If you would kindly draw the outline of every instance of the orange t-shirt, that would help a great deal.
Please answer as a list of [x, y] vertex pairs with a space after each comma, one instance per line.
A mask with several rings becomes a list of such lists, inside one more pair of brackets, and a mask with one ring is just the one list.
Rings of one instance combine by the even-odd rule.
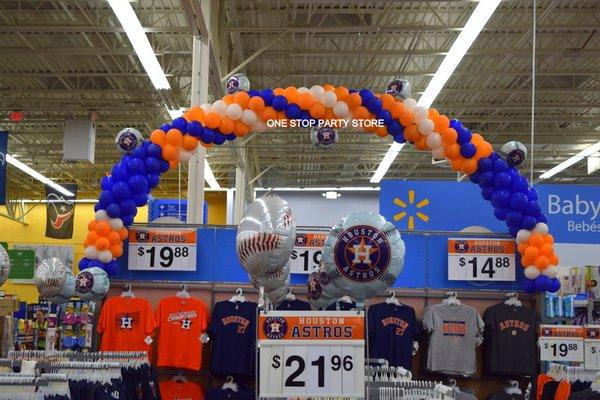
[[164, 381], [160, 383], [160, 388], [161, 398], [164, 400], [203, 400], [204, 398], [200, 385], [193, 382], [180, 382], [170, 380], [172, 381]]
[[146, 299], [125, 297], [111, 297], [105, 302], [102, 308], [97, 329], [102, 336], [100, 351], [144, 351], [148, 352], [149, 346], [145, 341], [148, 336], [150, 336], [156, 327], [156, 323], [152, 311], [150, 303]]
[[161, 366], [184, 368], [194, 370], [199, 370], [201, 365], [202, 344], [199, 337], [208, 329], [209, 314], [206, 305], [201, 300], [192, 298], [185, 299], [172, 296], [161, 300], [156, 311], [156, 319], [159, 325], [158, 344], [158, 357], [157, 366]]

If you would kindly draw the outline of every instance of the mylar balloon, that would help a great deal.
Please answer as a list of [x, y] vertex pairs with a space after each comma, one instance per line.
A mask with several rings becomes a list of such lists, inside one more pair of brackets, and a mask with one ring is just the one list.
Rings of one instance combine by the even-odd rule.
[[521, 164], [525, 159], [527, 155], [527, 149], [521, 142], [515, 141], [510, 141], [503, 145], [500, 150], [500, 154], [504, 156], [507, 163], [511, 166], [517, 166]]
[[9, 276], [10, 270], [10, 259], [8, 254], [4, 246], [0, 245], [0, 286], [1, 286], [5, 283]]
[[68, 275], [72, 275], [71, 273], [61, 260], [55, 257], [51, 257], [43, 260], [37, 268], [34, 275], [34, 280], [39, 293], [45, 298], [48, 298], [59, 295], [59, 294], [65, 285]]
[[293, 213], [287, 202], [274, 194], [267, 194], [254, 201], [246, 210], [239, 225], [236, 240], [236, 248], [238, 259], [247, 272], [255, 279], [275, 272], [287, 263], [291, 255], [295, 240], [295, 223]]
[[406, 79], [400, 78], [396, 78], [390, 82], [387, 87], [386, 92], [387, 93], [399, 98], [405, 99], [409, 97], [411, 93], [411, 88], [410, 84]]
[[403, 267], [405, 252], [405, 246], [397, 229], [380, 215], [366, 212], [352, 213], [342, 221], [340, 233], [330, 233], [323, 249], [323, 261], [325, 268], [325, 272], [335, 286], [341, 291], [359, 300], [365, 300], [383, 291], [395, 282]]
[[83, 301], [95, 301], [101, 299], [108, 293], [109, 287], [109, 279], [106, 272], [100, 268], [96, 267], [91, 267], [79, 273], [76, 278], [76, 285], [75, 292]]
[[330, 127], [322, 127], [318, 128], [313, 128], [311, 131], [311, 141], [314, 146], [318, 148], [329, 148], [333, 146], [338, 140], [338, 132], [334, 129]]
[[143, 137], [141, 133], [137, 130], [133, 128], [128, 127], [120, 131], [117, 135], [115, 139], [115, 144], [120, 151], [124, 153], [129, 153], [141, 146], [143, 141]]
[[253, 285], [258, 288], [263, 286], [266, 292], [271, 291], [284, 286], [289, 278], [290, 274], [290, 262], [288, 261], [285, 266], [276, 270], [272, 273], [254, 277], [252, 277]]
[[324, 271], [324, 266], [322, 264], [310, 274], [307, 283], [307, 295], [309, 302], [313, 307], [318, 309], [322, 308], [326, 308], [344, 295], [344, 292], [340, 291], [336, 286], [332, 284], [331, 280], [328, 275]]
[[246, 92], [250, 90], [250, 84], [249, 80], [245, 75], [240, 73], [241, 74], [236, 74], [230, 77], [227, 81], [225, 90], [227, 94], [232, 94], [238, 91], [242, 91]]

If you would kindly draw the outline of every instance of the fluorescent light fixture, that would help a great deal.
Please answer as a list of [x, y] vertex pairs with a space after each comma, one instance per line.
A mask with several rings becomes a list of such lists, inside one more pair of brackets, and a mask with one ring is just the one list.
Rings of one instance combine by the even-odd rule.
[[341, 193], [339, 193], [335, 191], [329, 191], [322, 193], [322, 195], [325, 199], [333, 200], [337, 200], [340, 196], [341, 198]]
[[289, 192], [298, 191], [306, 191], [310, 192], [315, 191], [321, 192], [326, 191], [377, 191], [381, 190], [377, 187], [315, 187], [308, 187], [304, 188], [294, 187], [282, 187], [278, 188], [255, 188], [254, 191], [256, 192], [261, 191], [291, 191]]
[[588, 168], [588, 175], [589, 175], [599, 170], [600, 170], [600, 152], [598, 152], [591, 155], [587, 158]]
[[160, 64], [157, 59], [155, 54], [136, 14], [131, 6], [130, 2], [121, 0], [107, 0], [112, 9], [124, 30], [146, 72], [157, 90], [167, 90], [171, 89], [170, 85]]
[[[419, 100], [418, 105], [427, 108], [431, 106], [443, 88], [448, 79], [453, 73], [466, 53], [498, 6], [502, 0], [481, 0], [478, 4], [437, 70]], [[395, 159], [401, 148], [398, 143], [394, 142], [389, 148], [379, 166], [370, 181], [372, 183], [379, 183]]]
[[539, 178], [540, 180], [547, 179], [555, 175], [577, 163], [585, 158], [590, 156], [600, 151], [600, 142], [589, 146], [575, 155], [557, 165], [551, 169], [543, 173]]
[[204, 161], [204, 178], [205, 180], [208, 184], [211, 189], [217, 189], [221, 188], [213, 173], [211, 168], [206, 159]]
[[16, 159], [12, 156], [6, 153], [6, 161], [17, 168], [41, 182], [53, 188], [63, 194], [67, 196], [75, 197], [75, 194], [58, 184], [43, 175], [20, 161]]

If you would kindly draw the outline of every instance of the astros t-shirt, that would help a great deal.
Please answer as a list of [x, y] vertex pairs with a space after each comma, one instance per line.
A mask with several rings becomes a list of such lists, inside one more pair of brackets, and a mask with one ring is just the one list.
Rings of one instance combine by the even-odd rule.
[[170, 380], [168, 381], [164, 381], [160, 383], [160, 392], [162, 400], [203, 400], [204, 398], [201, 387], [197, 383], [191, 382], [182, 382]]
[[192, 298], [181, 298], [172, 296], [163, 299], [159, 302], [156, 312], [156, 319], [159, 325], [158, 344], [158, 366], [185, 368], [193, 370], [200, 370], [201, 364], [202, 344], [199, 337], [207, 330], [209, 318], [207, 307], [201, 300]]
[[152, 311], [150, 303], [146, 300], [141, 298], [119, 297], [113, 297], [106, 300], [102, 308], [99, 319], [97, 331], [102, 334], [100, 349], [102, 351], [149, 351], [149, 344], [144, 340], [154, 332], [156, 324]]

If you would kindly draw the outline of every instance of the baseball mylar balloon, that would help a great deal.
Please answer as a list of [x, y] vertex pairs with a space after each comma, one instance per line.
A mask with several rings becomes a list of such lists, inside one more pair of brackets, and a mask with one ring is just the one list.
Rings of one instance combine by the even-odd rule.
[[342, 221], [341, 228], [331, 231], [323, 249], [323, 262], [326, 274], [337, 288], [344, 293], [363, 301], [383, 291], [393, 284], [402, 270], [404, 262], [405, 246], [397, 229], [381, 215], [367, 212], [352, 213]]
[[245, 270], [255, 279], [272, 274], [286, 265], [291, 255], [295, 240], [295, 223], [293, 213], [287, 202], [275, 195], [267, 194], [254, 201], [245, 212], [238, 227], [236, 242], [237, 256]]
[[250, 276], [253, 284], [257, 288], [264, 287], [265, 291], [272, 291], [278, 288], [285, 286], [287, 281], [289, 280], [291, 264], [288, 260], [285, 266], [278, 269], [272, 273], [254, 277]]
[[67, 277], [72, 274], [62, 261], [56, 257], [52, 257], [43, 260], [36, 270], [34, 276], [34, 280], [39, 293], [45, 298], [48, 298], [59, 295], [67, 282]]
[[82, 300], [87, 301], [98, 300], [104, 297], [108, 293], [109, 287], [109, 279], [106, 272], [100, 268], [96, 267], [91, 267], [79, 273], [76, 278], [76, 285], [75, 292]]
[[8, 254], [4, 246], [0, 245], [0, 286], [1, 286], [5, 283], [9, 276], [10, 270], [10, 259]]

